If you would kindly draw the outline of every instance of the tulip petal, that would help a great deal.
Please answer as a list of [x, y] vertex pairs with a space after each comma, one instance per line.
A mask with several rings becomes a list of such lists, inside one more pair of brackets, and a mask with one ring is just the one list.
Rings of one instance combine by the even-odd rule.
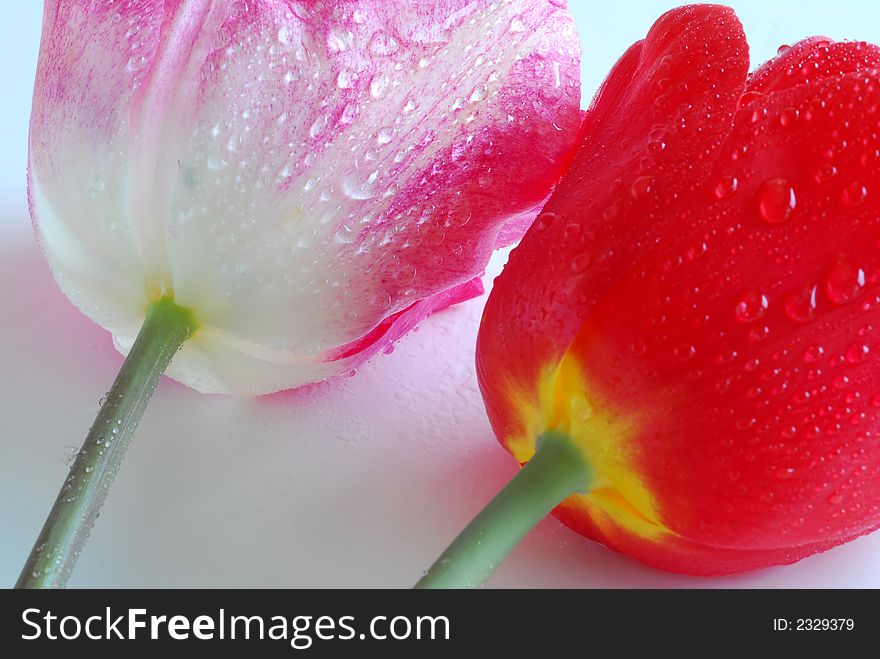
[[835, 42], [825, 37], [817, 36], [803, 40], [790, 47], [783, 47], [779, 55], [756, 69], [749, 77], [745, 100], [757, 98], [754, 94], [765, 94], [831, 77], [839, 77], [850, 73], [877, 68], [880, 64], [880, 46], [863, 42]]
[[[172, 292], [179, 304], [193, 309], [202, 329], [172, 363], [170, 374], [202, 391], [266, 392], [317, 380], [352, 369], [418, 317], [466, 290], [483, 269], [508, 218], [535, 213], [567, 163], [579, 121], [578, 44], [571, 17], [560, 2], [518, 0], [488, 4], [449, 0], [417, 5], [401, 1], [294, 3], [273, 0], [133, 2], [112, 10], [87, 0], [48, 4], [32, 121], [30, 191], [38, 231], [57, 279], [72, 301], [110, 330], [122, 351], [132, 342], [148, 299]], [[353, 355], [344, 349], [372, 334], [371, 349]]]
[[[556, 512], [572, 528], [653, 565], [678, 572], [716, 574], [790, 562], [880, 528], [880, 388], [876, 332], [880, 324], [880, 258], [876, 249], [880, 211], [880, 73], [877, 47], [815, 39], [797, 44], [746, 79], [747, 51], [739, 25], [728, 9], [688, 8], [668, 14], [620, 60], [590, 110], [573, 164], [496, 283], [486, 309], [478, 344], [478, 373], [495, 432], [521, 462], [529, 459], [539, 433], [555, 428], [576, 438], [599, 476], [592, 492], [568, 499]], [[691, 53], [696, 61], [671, 73], [659, 92], [677, 94], [659, 115], [651, 91], [666, 43]]]

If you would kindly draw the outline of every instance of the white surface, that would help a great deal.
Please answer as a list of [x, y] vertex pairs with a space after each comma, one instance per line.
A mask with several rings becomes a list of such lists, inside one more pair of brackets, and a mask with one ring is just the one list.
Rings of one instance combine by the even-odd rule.
[[[381, 355], [352, 378], [251, 400], [199, 395], [169, 380], [161, 383], [70, 585], [91, 587], [222, 586], [290, 587], [409, 586], [480, 507], [515, 473], [515, 463], [495, 442], [486, 420], [473, 371], [473, 342], [484, 298], [431, 317], [390, 355]], [[4, 376], [0, 381], [0, 587], [12, 585], [66, 473], [65, 458], [78, 447], [122, 361], [105, 332], [80, 315], [56, 289], [30, 232], [25, 193], [26, 133], [42, 2], [30, 0], [4, 4], [0, 49], [4, 101], [0, 110], [0, 355]], [[548, 518], [534, 531], [494, 575], [490, 587], [880, 587], [880, 533], [791, 566], [717, 579], [682, 578], [655, 571], [586, 541]], [[753, 63], [770, 57], [779, 45], [812, 34], [880, 41], [880, 7], [872, 0], [763, 2], [734, 2], [751, 42]], [[663, 12], [677, 3], [644, 0], [610, 4], [571, 0], [584, 47], [584, 87], [587, 100], [618, 56]]]

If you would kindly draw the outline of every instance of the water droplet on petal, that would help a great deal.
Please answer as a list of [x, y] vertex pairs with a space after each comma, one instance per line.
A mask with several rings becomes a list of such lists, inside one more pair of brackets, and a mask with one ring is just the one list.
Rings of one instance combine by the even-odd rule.
[[691, 359], [696, 353], [696, 347], [692, 344], [688, 343], [684, 343], [675, 348], [674, 352], [676, 357], [681, 361], [687, 361]]
[[781, 223], [788, 220], [796, 206], [796, 197], [794, 188], [788, 181], [782, 178], [775, 178], [764, 182], [760, 187], [758, 193], [758, 210], [764, 221], [772, 224]]
[[586, 271], [592, 261], [592, 252], [584, 252], [574, 257], [569, 268], [573, 274], [580, 274]]
[[719, 200], [727, 198], [734, 194], [738, 187], [738, 179], [732, 176], [724, 176], [716, 183], [712, 190], [714, 197]]
[[847, 304], [856, 299], [864, 289], [866, 278], [865, 272], [850, 257], [841, 255], [834, 262], [826, 275], [825, 282], [825, 290], [829, 299], [836, 304]]
[[837, 173], [837, 168], [833, 165], [829, 163], [823, 163], [816, 171], [814, 177], [817, 183], [826, 183], [835, 177]]
[[737, 319], [743, 322], [751, 322], [757, 320], [763, 316], [767, 310], [769, 303], [767, 297], [760, 291], [756, 289], [751, 289], [741, 294], [736, 303], [735, 312]]
[[857, 182], [853, 182], [846, 186], [841, 193], [841, 202], [847, 206], [854, 207], [862, 204], [867, 197], [868, 192], [865, 186]]
[[641, 176], [634, 181], [631, 186], [630, 191], [631, 196], [635, 199], [638, 199], [645, 196], [651, 192], [654, 181], [653, 176]]
[[787, 127], [791, 125], [798, 119], [799, 113], [797, 109], [793, 108], [787, 108], [781, 112], [779, 116], [779, 122], [782, 127]]
[[783, 467], [776, 470], [775, 475], [777, 479], [784, 480], [791, 478], [795, 474], [795, 469], [790, 467]]
[[803, 361], [809, 363], [814, 363], [820, 360], [824, 354], [824, 348], [820, 345], [814, 345], [806, 348], [803, 354]]
[[551, 212], [544, 212], [539, 215], [535, 222], [535, 229], [542, 230], [550, 227], [558, 217], [555, 213]]
[[853, 364], [861, 363], [866, 358], [870, 351], [870, 349], [868, 345], [861, 343], [857, 343], [850, 346], [847, 350], [845, 357], [848, 363]]
[[809, 322], [815, 319], [816, 315], [817, 299], [817, 292], [818, 286], [814, 285], [807, 285], [793, 292], [786, 297], [783, 305], [787, 316], [791, 319], [798, 322]]

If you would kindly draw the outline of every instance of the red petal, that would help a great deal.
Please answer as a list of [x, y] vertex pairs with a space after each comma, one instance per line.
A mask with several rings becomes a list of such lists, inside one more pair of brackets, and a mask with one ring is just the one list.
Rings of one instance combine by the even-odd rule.
[[[635, 475], [654, 498], [652, 510], [629, 502], [658, 533], [652, 539], [568, 505], [560, 514], [580, 531], [667, 570], [719, 573], [790, 561], [851, 539], [880, 526], [880, 224], [880, 74], [871, 67], [878, 49], [849, 43], [826, 47], [811, 39], [762, 68], [751, 80], [752, 90], [763, 89], [733, 114], [745, 83], [745, 45], [730, 13], [705, 8], [666, 15], [659, 25], [673, 25], [689, 14], [698, 26], [633, 47], [615, 69], [587, 119], [574, 165], [514, 255], [490, 297], [479, 338], [479, 373], [492, 423], [505, 443], [535, 435], [524, 423], [523, 406], [544, 412], [537, 382], [564, 357], [581, 367], [589, 392], [605, 406], [604, 415], [624, 419], [631, 433], [611, 449], [619, 471], [606, 474], [614, 488], [622, 469]], [[671, 75], [672, 87], [683, 81], [689, 86], [659, 118], [649, 89], [666, 42], [697, 58]], [[776, 75], [792, 61], [819, 63], [812, 79]], [[666, 147], [648, 155], [646, 134], [662, 123]]]
[[831, 77], [836, 77], [865, 70], [869, 70], [880, 66], [880, 48], [872, 44], [861, 42], [835, 42], [825, 37], [817, 36], [800, 41], [761, 66], [750, 75], [746, 91], [750, 95], [743, 98], [745, 102], [756, 97], [749, 93], [764, 94]]

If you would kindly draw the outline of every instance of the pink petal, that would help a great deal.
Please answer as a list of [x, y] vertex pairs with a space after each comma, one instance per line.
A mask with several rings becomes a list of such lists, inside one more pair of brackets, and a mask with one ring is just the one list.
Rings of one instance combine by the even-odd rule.
[[567, 164], [579, 122], [578, 43], [573, 23], [563, 3], [538, 0], [485, 3], [450, 0], [427, 3], [371, 0], [291, 3], [279, 0], [131, 2], [121, 6], [84, 0], [47, 4], [31, 131], [31, 198], [40, 237], [59, 283], [75, 304], [111, 331], [122, 350], [132, 343], [148, 301], [165, 292], [193, 309], [203, 328], [175, 359], [170, 374], [203, 391], [266, 392], [315, 381], [349, 369], [404, 332], [444, 300], [474, 289], [467, 284], [481, 273], [496, 243], [519, 237]]

